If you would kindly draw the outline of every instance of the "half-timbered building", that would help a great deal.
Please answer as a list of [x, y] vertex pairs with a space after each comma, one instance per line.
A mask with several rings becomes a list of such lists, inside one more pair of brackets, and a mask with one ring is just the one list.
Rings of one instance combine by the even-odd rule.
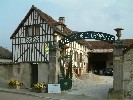
[[[23, 80], [23, 82], [28, 86], [37, 82], [53, 83], [57, 83], [58, 79], [58, 75], [60, 74], [60, 69], [58, 65], [58, 60], [59, 56], [57, 58], [57, 53], [58, 51], [58, 55], [62, 56], [65, 55], [72, 55], [72, 60], [73, 74], [74, 72], [79, 75], [83, 74], [82, 73], [87, 71], [88, 61], [87, 55], [88, 49], [88, 43], [84, 40], [80, 40], [69, 43], [60, 48], [60, 50], [57, 50], [56, 46], [58, 45], [58, 41], [65, 36], [70, 35], [76, 33], [65, 26], [65, 18], [63, 17], [59, 17], [59, 21], [54, 20], [52, 17], [43, 12], [39, 9], [33, 6], [32, 6], [28, 13], [27, 14], [18, 26], [10, 38], [12, 39], [12, 53], [13, 57], [12, 61], [15, 63], [20, 63], [20, 75], [19, 80]], [[65, 71], [67, 71], [67, 68], [65, 68]], [[23, 78], [26, 76], [28, 78]], [[52, 51], [55, 50], [55, 52]]]

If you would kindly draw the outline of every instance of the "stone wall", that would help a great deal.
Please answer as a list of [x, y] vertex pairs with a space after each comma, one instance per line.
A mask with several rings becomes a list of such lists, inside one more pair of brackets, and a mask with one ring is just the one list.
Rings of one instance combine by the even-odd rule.
[[123, 71], [123, 89], [125, 90], [125, 94], [126, 98], [132, 99], [131, 98], [133, 99], [133, 49], [131, 49], [125, 53], [124, 56]]
[[120, 45], [119, 47], [115, 47], [114, 52], [113, 50], [114, 55], [113, 60], [114, 60], [113, 62], [114, 70], [114, 74], [113, 79], [114, 77], [113, 85], [113, 89], [110, 89], [109, 92], [109, 99], [119, 99], [117, 100], [121, 99], [119, 100], [124, 99], [133, 99], [133, 48], [127, 49], [128, 50], [123, 50], [123, 49]]
[[114, 67], [113, 74], [113, 80], [114, 78], [113, 83], [113, 87], [115, 90], [119, 90], [123, 89], [122, 86], [122, 80], [123, 74], [122, 76], [123, 72], [123, 49], [122, 45], [114, 45], [113, 56], [113, 69]]
[[47, 84], [48, 84], [49, 75], [48, 77], [49, 73], [48, 63], [39, 63], [38, 66], [38, 82], [43, 83], [43, 82]]
[[13, 64], [0, 64], [0, 82], [7, 82], [11, 79], [12, 79], [14, 75], [13, 71], [14, 73], [13, 68]]
[[17, 80], [21, 82], [26, 86], [24, 87], [30, 87], [31, 78], [30, 73], [31, 69], [30, 68], [30, 64], [28, 63], [16, 63], [18, 64], [9, 63], [3, 64], [5, 63], [1, 64], [0, 65], [0, 83], [3, 84], [8, 84], [9, 80]]
[[18, 70], [18, 73], [15, 75], [16, 77], [19, 76], [18, 79], [19, 81], [23, 83], [26, 88], [30, 87], [31, 83], [31, 64], [29, 63], [20, 63], [17, 70], [15, 72]]
[[54, 48], [50, 50], [49, 55], [50, 59], [49, 57], [50, 61], [49, 59], [49, 64], [48, 69], [49, 67], [48, 72], [49, 72], [48, 79], [48, 83], [53, 84], [58, 83], [58, 76], [60, 73], [60, 65], [58, 61], [58, 59], [60, 56], [60, 52], [61, 51], [57, 50], [57, 48]]
[[113, 74], [113, 80], [114, 78], [113, 83], [113, 88], [111, 89], [109, 89], [108, 95], [110, 100], [111, 99], [123, 100], [125, 97], [124, 95], [125, 91], [123, 87], [124, 84], [122, 83], [124, 82], [123, 77], [124, 69], [123, 71], [124, 65], [124, 56], [123, 52], [124, 48], [123, 50], [124, 45], [122, 44], [114, 44], [113, 47], [114, 47], [113, 54], [113, 69], [114, 67]]

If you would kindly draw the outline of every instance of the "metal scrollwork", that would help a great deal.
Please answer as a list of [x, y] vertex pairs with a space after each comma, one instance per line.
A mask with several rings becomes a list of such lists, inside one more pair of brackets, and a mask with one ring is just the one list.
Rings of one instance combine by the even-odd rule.
[[68, 43], [72, 42], [76, 40], [85, 39], [94, 39], [104, 41], [109, 43], [112, 44], [115, 42], [115, 37], [116, 36], [105, 33], [99, 32], [90, 31], [86, 31], [88, 32], [79, 32], [65, 37], [59, 41], [59, 47], [60, 47]]

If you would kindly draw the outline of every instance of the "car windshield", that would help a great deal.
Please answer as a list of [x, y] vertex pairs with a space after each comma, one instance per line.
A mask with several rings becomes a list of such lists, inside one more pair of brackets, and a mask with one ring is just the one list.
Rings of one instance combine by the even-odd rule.
[[108, 71], [112, 71], [114, 69], [110, 68], [105, 69]]

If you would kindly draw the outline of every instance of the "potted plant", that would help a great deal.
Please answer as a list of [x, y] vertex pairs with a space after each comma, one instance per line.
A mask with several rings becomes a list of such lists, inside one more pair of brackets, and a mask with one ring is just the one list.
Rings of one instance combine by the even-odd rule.
[[20, 87], [20, 82], [16, 80], [10, 80], [8, 84], [9, 86], [9, 88], [14, 88], [19, 89]]
[[45, 92], [45, 88], [46, 88], [44, 84], [42, 83], [36, 83], [38, 84], [34, 84], [34, 91], [38, 93], [40, 93]]

